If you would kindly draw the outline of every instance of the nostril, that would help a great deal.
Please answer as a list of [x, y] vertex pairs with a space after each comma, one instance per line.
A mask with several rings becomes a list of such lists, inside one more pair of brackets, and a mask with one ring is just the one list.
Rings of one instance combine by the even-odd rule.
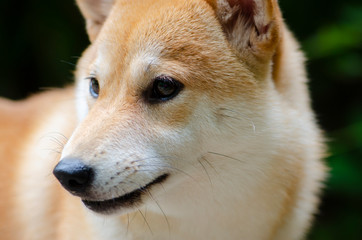
[[68, 183], [69, 187], [73, 189], [75, 188], [79, 188], [83, 186], [83, 185], [82, 183], [77, 181], [78, 180], [74, 180], [70, 179]]
[[70, 186], [68, 187], [74, 188], [81, 187], [89, 181], [89, 174], [90, 176], [89, 170], [85, 169], [80, 169], [80, 171], [73, 171], [70, 175], [65, 177], [65, 180], [69, 182], [67, 184]]
[[93, 169], [84, 164], [83, 162], [78, 159], [72, 158], [66, 158], [61, 160], [54, 169], [53, 173], [55, 176], [63, 186], [65, 188], [75, 194], [80, 194], [84, 192], [86, 188], [90, 185], [93, 178]]

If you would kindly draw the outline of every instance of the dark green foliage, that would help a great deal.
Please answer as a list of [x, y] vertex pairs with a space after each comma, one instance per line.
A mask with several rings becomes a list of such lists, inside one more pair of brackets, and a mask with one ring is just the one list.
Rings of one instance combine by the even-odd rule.
[[327, 183], [320, 212], [315, 225], [308, 239], [319, 240], [337, 240], [341, 239], [358, 240], [362, 239], [362, 2], [357, 0], [339, 1], [313, 0], [295, 1], [279, 0], [286, 20], [301, 42], [308, 59], [307, 63], [313, 100], [313, 105], [322, 126], [325, 130], [329, 145], [329, 156], [326, 160], [330, 168], [330, 177]]
[[[331, 169], [321, 208], [312, 231], [307, 239], [316, 240], [337, 240], [341, 239], [356, 240], [362, 239], [362, 4], [361, 0], [347, 0], [343, 1], [333, 0], [305, 0], [301, 1], [279, 0], [286, 21], [301, 43], [308, 59], [307, 63], [313, 100], [313, 106], [317, 113], [320, 123], [325, 130], [329, 145], [329, 156], [326, 160]], [[0, 74], [1, 80], [0, 95], [15, 99], [22, 98], [43, 88], [62, 86], [72, 81], [72, 72], [78, 57], [88, 44], [84, 29], [84, 22], [77, 9], [73, 0], [28, 0], [20, 1], [2, 0], [0, 11]]]

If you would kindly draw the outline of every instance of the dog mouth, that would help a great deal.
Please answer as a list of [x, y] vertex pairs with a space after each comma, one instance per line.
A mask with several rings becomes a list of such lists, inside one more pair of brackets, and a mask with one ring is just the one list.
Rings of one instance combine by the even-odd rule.
[[82, 200], [82, 201], [86, 207], [95, 212], [104, 214], [111, 213], [118, 209], [122, 208], [126, 208], [133, 207], [141, 203], [143, 194], [147, 193], [150, 188], [155, 185], [164, 182], [169, 176], [169, 174], [163, 174], [156, 178], [152, 181], [146, 185], [123, 195], [119, 197], [107, 200], [101, 201], [94, 201]]

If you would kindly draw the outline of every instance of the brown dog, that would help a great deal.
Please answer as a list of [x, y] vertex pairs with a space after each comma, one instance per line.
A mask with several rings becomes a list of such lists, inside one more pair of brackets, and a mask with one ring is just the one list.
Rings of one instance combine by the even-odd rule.
[[323, 141], [310, 107], [302, 56], [297, 44], [283, 22], [276, 0], [77, 0], [86, 20], [88, 33], [92, 43], [79, 61], [76, 73], [76, 87], [43, 93], [22, 102], [0, 101], [0, 163], [1, 171], [0, 234], [2, 240], [19, 239], [35, 240], [100, 239], [238, 239], [252, 240], [275, 239], [281, 240], [302, 239], [309, 228], [318, 203], [318, 196], [326, 169], [320, 160], [324, 153]]

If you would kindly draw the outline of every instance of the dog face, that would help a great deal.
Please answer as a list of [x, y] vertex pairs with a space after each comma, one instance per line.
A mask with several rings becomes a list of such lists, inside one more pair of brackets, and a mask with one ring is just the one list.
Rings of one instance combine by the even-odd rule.
[[80, 123], [64, 149], [61, 161], [53, 172], [67, 190], [81, 198], [87, 207], [99, 213], [110, 213], [132, 209], [147, 201], [154, 194], [163, 194], [176, 186], [198, 176], [203, 167], [200, 161], [208, 155], [218, 155], [217, 167], [230, 163], [232, 157], [222, 157], [243, 151], [245, 159], [268, 153], [269, 144], [259, 145], [259, 141], [275, 137], [271, 131], [275, 122], [275, 96], [268, 91], [272, 88], [270, 63], [278, 38], [277, 10], [274, 1], [160, 1], [105, 1], [97, 8], [93, 8], [91, 1], [78, 1], [87, 21], [87, 27], [92, 44], [86, 51], [78, 64], [76, 75], [77, 81], [77, 104]]

